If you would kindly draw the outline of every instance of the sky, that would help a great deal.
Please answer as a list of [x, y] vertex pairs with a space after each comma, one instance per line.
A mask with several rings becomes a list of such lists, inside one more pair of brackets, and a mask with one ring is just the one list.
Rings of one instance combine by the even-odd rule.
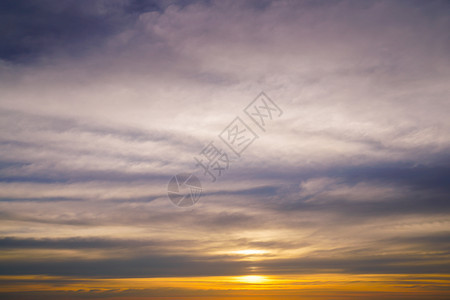
[[[0, 298], [5, 299], [424, 299], [450, 299], [450, 2], [437, 0], [353, 1], [255, 1], [42, 0], [0, 1]], [[169, 196], [181, 174], [193, 174], [201, 186], [201, 196], [188, 205], [174, 204]], [[222, 170], [203, 168], [214, 148], [222, 157]], [[242, 151], [233, 152], [232, 128], [244, 131]], [[190, 185], [180, 184], [179, 194], [192, 200]]]

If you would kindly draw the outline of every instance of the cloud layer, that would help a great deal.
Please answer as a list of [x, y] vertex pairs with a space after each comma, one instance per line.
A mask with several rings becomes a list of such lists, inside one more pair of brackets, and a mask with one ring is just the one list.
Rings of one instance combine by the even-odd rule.
[[[447, 116], [450, 109], [448, 82], [450, 78], [449, 3], [444, 1], [316, 1], [57, 1], [7, 1], [1, 5], [0, 90], [0, 224], [0, 275], [36, 275], [90, 277], [238, 276], [252, 274], [280, 275], [305, 274], [449, 274], [450, 121]], [[167, 198], [167, 183], [174, 174], [196, 171], [206, 191], [198, 204], [190, 209], [175, 208]], [[230, 154], [230, 168], [214, 183], [196, 167], [194, 158], [211, 140]], [[238, 159], [217, 135], [238, 115], [260, 136]], [[283, 109], [284, 115], [270, 122], [264, 133], [243, 114], [243, 109], [263, 90]], [[260, 248], [265, 254], [241, 255], [235, 251]]]

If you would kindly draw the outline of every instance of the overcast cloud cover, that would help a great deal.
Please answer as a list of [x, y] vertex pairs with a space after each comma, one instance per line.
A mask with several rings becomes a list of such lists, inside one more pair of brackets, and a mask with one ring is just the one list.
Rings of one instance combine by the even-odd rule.
[[[43, 275], [58, 278], [110, 278], [266, 275], [286, 276], [308, 274], [398, 275], [394, 286], [411, 286], [400, 276], [439, 276], [431, 284], [426, 277], [416, 278], [413, 290], [432, 292], [435, 299], [449, 297], [448, 284], [450, 265], [450, 117], [450, 1], [143, 1], [133, 0], [91, 1], [1, 1], [0, 6], [0, 269], [3, 296], [37, 297], [33, 288], [11, 275]], [[259, 137], [214, 184], [200, 174], [205, 193], [195, 206], [180, 210], [167, 199], [167, 183], [173, 175], [195, 169], [194, 157], [225, 128], [262, 90], [282, 108], [284, 115], [270, 123], [265, 133], [253, 126]], [[132, 296], [140, 290], [104, 287], [101, 296], [115, 295]], [[261, 249], [260, 255], [246, 256], [235, 252], [244, 249]], [[87, 296], [88, 291], [73, 288], [68, 296]], [[141, 290], [145, 296], [162, 296], [166, 292]], [[179, 297], [186, 294], [173, 290], [166, 295]]]

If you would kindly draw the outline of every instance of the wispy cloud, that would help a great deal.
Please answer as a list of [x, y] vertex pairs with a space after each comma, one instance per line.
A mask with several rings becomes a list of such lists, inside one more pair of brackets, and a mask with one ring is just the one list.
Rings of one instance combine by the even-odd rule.
[[[342, 276], [389, 274], [442, 276], [447, 279], [434, 279], [435, 297], [449, 294], [440, 286], [448, 283], [449, 255], [448, 247], [450, 167], [449, 81], [450, 77], [449, 3], [444, 1], [239, 1], [124, 1], [7, 1], [0, 5], [0, 107], [0, 266], [2, 276], [60, 275], [73, 292], [72, 278], [89, 281], [98, 278], [237, 276], [245, 275], [290, 276], [327, 273]], [[198, 172], [205, 190], [199, 204], [187, 209], [176, 209], [166, 197], [167, 184], [172, 175], [195, 170], [195, 156], [225, 128], [263, 90], [283, 109], [284, 114], [263, 133], [249, 121], [260, 137], [239, 158], [233, 157], [229, 169], [214, 183]], [[150, 290], [140, 285], [137, 292], [120, 290], [124, 297], [142, 295], [177, 295], [179, 286], [167, 285], [175, 290]], [[433, 288], [414, 276], [418, 283], [410, 288], [430, 292]], [[387, 287], [389, 280], [407, 286], [408, 279], [377, 278]], [[81, 292], [73, 297], [96, 297], [100, 295]], [[110, 288], [103, 297], [118, 296]]]

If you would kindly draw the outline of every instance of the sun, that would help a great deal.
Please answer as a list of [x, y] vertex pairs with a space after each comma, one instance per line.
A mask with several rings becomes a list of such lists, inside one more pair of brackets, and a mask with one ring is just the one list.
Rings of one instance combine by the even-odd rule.
[[241, 255], [258, 255], [265, 254], [268, 252], [264, 250], [249, 249], [247, 250], [243, 250], [233, 251], [233, 253]]
[[237, 280], [244, 283], [258, 284], [266, 282], [268, 280], [265, 276], [255, 275], [249, 275], [245, 276], [241, 276], [237, 277]]

